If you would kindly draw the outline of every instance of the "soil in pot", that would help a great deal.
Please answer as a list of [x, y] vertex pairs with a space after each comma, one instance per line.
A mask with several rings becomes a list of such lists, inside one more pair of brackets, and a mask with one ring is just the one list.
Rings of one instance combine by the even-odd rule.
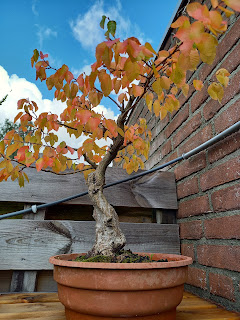
[[78, 257], [74, 260], [72, 261], [81, 262], [94, 262], [115, 263], [141, 263], [162, 262], [168, 262], [168, 260], [166, 259], [153, 260], [153, 256], [145, 255], [144, 254], [140, 255], [136, 253], [133, 253], [130, 249], [128, 250], [122, 250], [118, 251], [114, 257], [99, 255], [93, 257], [89, 257], [89, 258], [84, 255], [82, 255]]

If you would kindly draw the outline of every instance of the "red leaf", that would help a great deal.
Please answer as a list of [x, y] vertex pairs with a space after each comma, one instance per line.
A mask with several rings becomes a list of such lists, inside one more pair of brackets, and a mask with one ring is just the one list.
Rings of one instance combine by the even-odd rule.
[[100, 123], [101, 122], [99, 118], [95, 118], [91, 117], [88, 121], [88, 124], [92, 132], [94, 132], [98, 127]]
[[87, 123], [92, 114], [89, 110], [81, 110], [76, 113], [76, 117], [79, 119], [81, 124], [84, 125]]
[[75, 150], [69, 146], [67, 146], [67, 148], [73, 156], [73, 153], [74, 155]]

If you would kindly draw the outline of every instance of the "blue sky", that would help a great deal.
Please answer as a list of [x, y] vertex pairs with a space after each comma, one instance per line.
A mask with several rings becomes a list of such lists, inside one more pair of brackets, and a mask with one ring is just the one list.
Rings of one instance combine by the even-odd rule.
[[[72, 72], [77, 76], [83, 71], [89, 72], [90, 66], [94, 62], [95, 48], [98, 43], [104, 40], [103, 31], [99, 28], [99, 23], [103, 14], [117, 21], [117, 32], [116, 36], [122, 39], [132, 36], [139, 38], [141, 42], [150, 42], [155, 49], [157, 49], [169, 23], [176, 6], [179, 1], [175, 0], [164, 1], [158, 0], [70, 0], [66, 1], [60, 0], [13, 0], [9, 1], [0, 1], [1, 24], [0, 33], [1, 44], [0, 59], [0, 99], [9, 93], [9, 97], [0, 108], [0, 124], [6, 118], [12, 119], [16, 113], [16, 101], [21, 98], [29, 98], [37, 102], [42, 112], [50, 109], [55, 112], [62, 108], [61, 103], [53, 100], [54, 92], [48, 91], [44, 82], [35, 81], [35, 71], [31, 68], [30, 59], [35, 48], [49, 54], [49, 60], [53, 67], [59, 68], [63, 63], [67, 64]], [[110, 118], [118, 113], [113, 104], [108, 104], [105, 98], [102, 108], [107, 108]]]

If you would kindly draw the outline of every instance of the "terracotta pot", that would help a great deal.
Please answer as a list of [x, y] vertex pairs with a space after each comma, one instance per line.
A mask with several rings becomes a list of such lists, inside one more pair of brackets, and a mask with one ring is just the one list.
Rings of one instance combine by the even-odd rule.
[[192, 259], [188, 257], [184, 256], [168, 254], [155, 254], [152, 256], [153, 260], [168, 259], [169, 262], [135, 263], [93, 263], [68, 261], [76, 258], [80, 254], [67, 254], [49, 258], [50, 263], [54, 264], [54, 278], [58, 284], [58, 289], [59, 299], [65, 307], [67, 320], [124, 320], [121, 318], [134, 320], [137, 316], [141, 320], [176, 320], [176, 307], [182, 301], [184, 284], [187, 278], [187, 271], [188, 265], [192, 263]]

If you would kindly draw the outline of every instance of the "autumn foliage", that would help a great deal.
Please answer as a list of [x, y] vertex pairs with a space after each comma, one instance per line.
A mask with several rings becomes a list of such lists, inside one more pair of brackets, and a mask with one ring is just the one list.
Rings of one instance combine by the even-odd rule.
[[[227, 23], [224, 19], [240, 9], [239, 0], [224, 0], [222, 4], [217, 0], [211, 0], [212, 6], [211, 10], [197, 2], [189, 4], [186, 9], [186, 13], [178, 18], [171, 26], [175, 31], [176, 44], [167, 51], [163, 50], [158, 52], [153, 49], [150, 43], [141, 44], [137, 38], [131, 37], [122, 41], [115, 37], [116, 23], [104, 16], [100, 24], [103, 29], [106, 24], [106, 40], [96, 46], [96, 61], [92, 64], [90, 75], [82, 74], [75, 78], [66, 64], [59, 69], [54, 69], [49, 63], [47, 55], [35, 49], [30, 63], [36, 70], [36, 80], [45, 81], [48, 89], [53, 90], [55, 98], [66, 104], [65, 110], [59, 115], [48, 112], [41, 113], [36, 103], [27, 99], [19, 99], [17, 107], [19, 111], [14, 120], [20, 120], [22, 131], [27, 131], [27, 126], [31, 125], [31, 130], [23, 139], [15, 130], [9, 131], [0, 143], [0, 181], [10, 179], [18, 179], [20, 187], [24, 185], [24, 180], [28, 179], [23, 168], [36, 166], [37, 171], [50, 169], [59, 175], [68, 168], [76, 172], [83, 171], [86, 176], [100, 164], [109, 154], [113, 155], [106, 165], [115, 158], [115, 161], [123, 161], [123, 167], [130, 173], [144, 167], [143, 157], [147, 158], [151, 139], [151, 133], [147, 128], [146, 119], [140, 119], [135, 125], [128, 125], [128, 119], [130, 114], [137, 106], [141, 99], [145, 99], [148, 109], [158, 117], [162, 119], [170, 112], [177, 111], [180, 107], [178, 96], [181, 92], [187, 97], [189, 89], [186, 79], [187, 71], [194, 71], [201, 62], [210, 64], [214, 61], [218, 44], [217, 36], [227, 31]], [[224, 94], [224, 89], [228, 84], [229, 72], [225, 69], [219, 69], [216, 74], [216, 81], [211, 83], [208, 88], [208, 92], [211, 98], [220, 102]], [[119, 116], [117, 120], [109, 119], [95, 110], [100, 103], [104, 96], [112, 103], [118, 106]], [[69, 135], [78, 138], [84, 136], [84, 140], [76, 149], [63, 142], [59, 142], [57, 132], [60, 127], [64, 127]], [[192, 84], [197, 91], [202, 89], [203, 83], [196, 78]], [[10, 156], [17, 151], [15, 161], [17, 165], [13, 165]], [[98, 141], [108, 139], [112, 141], [110, 147], [107, 141], [105, 146]]]

